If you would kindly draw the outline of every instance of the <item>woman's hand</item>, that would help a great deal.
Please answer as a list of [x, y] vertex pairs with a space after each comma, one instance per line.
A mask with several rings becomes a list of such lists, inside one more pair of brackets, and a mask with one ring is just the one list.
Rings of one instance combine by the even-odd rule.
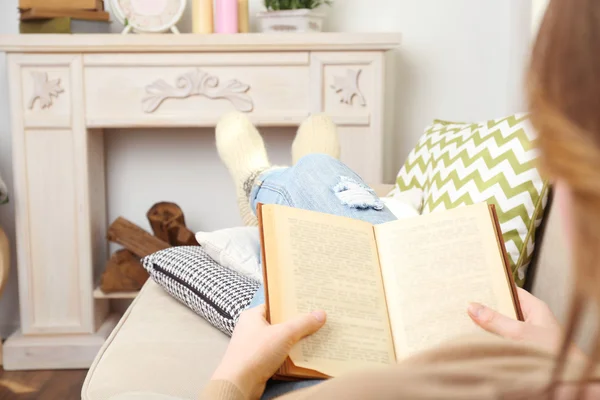
[[246, 311], [242, 313], [234, 331], [226, 352], [219, 366], [211, 378], [215, 380], [227, 380], [235, 384], [244, 394], [252, 399], [260, 398], [265, 388], [266, 383], [283, 363], [294, 345], [303, 338], [316, 332], [325, 324], [326, 316], [324, 311], [317, 311], [299, 316], [282, 324], [270, 325], [266, 320], [266, 310], [264, 305]]
[[518, 321], [503, 315], [489, 308], [477, 303], [472, 303], [468, 309], [468, 314], [475, 323], [485, 330], [505, 338], [514, 340], [532, 342], [542, 345], [552, 350], [556, 350], [560, 344], [562, 339], [562, 330], [558, 321], [546, 304], [523, 289], [518, 288], [518, 294], [525, 321]]

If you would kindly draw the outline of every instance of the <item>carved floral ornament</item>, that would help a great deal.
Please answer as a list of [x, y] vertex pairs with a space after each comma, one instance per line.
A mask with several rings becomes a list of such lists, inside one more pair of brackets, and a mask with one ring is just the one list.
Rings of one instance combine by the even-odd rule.
[[44, 72], [35, 71], [31, 73], [34, 84], [34, 90], [29, 102], [29, 109], [33, 109], [36, 101], [39, 100], [41, 110], [42, 109], [50, 108], [53, 104], [53, 97], [57, 98], [59, 94], [65, 92], [60, 86], [60, 79], [48, 80], [48, 74]]
[[362, 70], [360, 69], [356, 70], [348, 69], [345, 76], [334, 76], [334, 84], [330, 87], [334, 89], [334, 91], [340, 95], [340, 102], [350, 105], [352, 105], [354, 97], [358, 97], [359, 104], [363, 107], [367, 105], [366, 100], [359, 87], [359, 80]]
[[147, 96], [142, 101], [143, 112], [152, 113], [157, 110], [164, 101], [168, 99], [184, 99], [193, 96], [202, 96], [212, 99], [225, 99], [231, 102], [236, 109], [242, 112], [248, 112], [252, 111], [254, 106], [252, 98], [246, 93], [251, 87], [235, 79], [228, 81], [223, 85], [220, 85], [219, 78], [199, 69], [195, 69], [177, 77], [174, 86], [160, 79], [151, 84], [146, 87]]

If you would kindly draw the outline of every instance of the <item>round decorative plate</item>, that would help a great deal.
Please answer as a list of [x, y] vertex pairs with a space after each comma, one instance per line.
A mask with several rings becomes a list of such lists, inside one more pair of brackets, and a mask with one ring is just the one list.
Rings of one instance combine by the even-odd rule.
[[112, 7], [115, 15], [126, 27], [124, 33], [133, 30], [137, 32], [144, 32], [151, 33], [164, 32], [170, 29], [177, 33], [175, 26], [183, 16], [186, 4], [186, 0], [112, 0]]

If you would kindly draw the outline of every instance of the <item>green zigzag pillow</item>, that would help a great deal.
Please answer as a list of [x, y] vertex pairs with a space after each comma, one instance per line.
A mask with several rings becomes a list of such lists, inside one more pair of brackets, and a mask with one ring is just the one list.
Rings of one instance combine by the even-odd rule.
[[397, 178], [397, 188], [402, 191], [418, 187], [424, 191], [422, 214], [482, 202], [495, 205], [515, 280], [520, 287], [525, 283], [526, 270], [531, 260], [535, 242], [535, 233], [542, 220], [547, 200], [548, 184], [540, 175], [535, 164], [538, 153], [534, 145], [536, 134], [525, 113], [501, 119], [471, 124], [449, 122], [437, 120], [428, 128], [408, 157]]

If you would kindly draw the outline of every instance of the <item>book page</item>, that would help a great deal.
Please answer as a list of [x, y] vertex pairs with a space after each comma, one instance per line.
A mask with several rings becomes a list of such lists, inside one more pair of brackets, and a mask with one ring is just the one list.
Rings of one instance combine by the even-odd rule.
[[488, 206], [480, 204], [379, 225], [375, 228], [392, 329], [397, 356], [399, 360], [422, 350], [428, 349], [457, 336], [481, 331], [466, 314], [469, 302], [479, 302], [516, 319], [516, 313], [506, 270]]
[[262, 211], [271, 322], [276, 323], [288, 320], [299, 314], [321, 309], [327, 312], [327, 321], [324, 327], [314, 335], [304, 339], [292, 349], [290, 357], [295, 366], [314, 370], [330, 376], [338, 376], [349, 371], [395, 363], [395, 358], [375, 240], [372, 225], [361, 221], [281, 206], [264, 205]]

